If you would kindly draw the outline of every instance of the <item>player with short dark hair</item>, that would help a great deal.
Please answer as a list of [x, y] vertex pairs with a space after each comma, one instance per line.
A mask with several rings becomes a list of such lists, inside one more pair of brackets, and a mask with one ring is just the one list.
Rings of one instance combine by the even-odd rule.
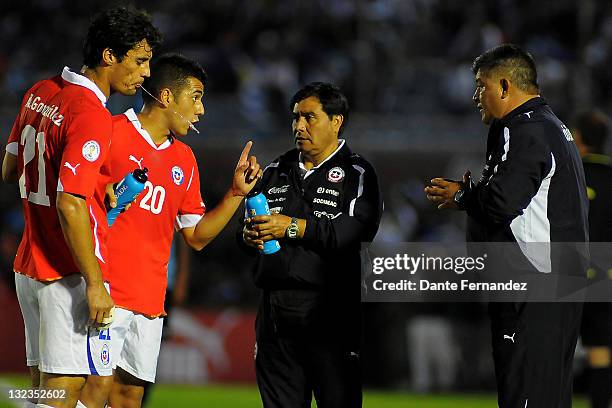
[[151, 18], [147, 13], [141, 12], [131, 7], [119, 6], [104, 11], [94, 16], [91, 21], [83, 47], [83, 64], [88, 67], [93, 68], [99, 65], [103, 61], [101, 57], [105, 49], [109, 48], [120, 63], [126, 57], [128, 52], [144, 39], [152, 49], [156, 49], [161, 44], [161, 36], [158, 30], [152, 24]]
[[[248, 217], [240, 237], [257, 261], [254, 271], [254, 282], [263, 292], [256, 323], [256, 366], [257, 382], [264, 407], [310, 407], [313, 393], [319, 407], [354, 408], [362, 405], [361, 361], [361, 316], [360, 303], [361, 265], [360, 256], [362, 243], [371, 242], [376, 234], [382, 213], [382, 203], [377, 176], [373, 167], [366, 159], [350, 150], [346, 140], [337, 138], [348, 122], [348, 101], [337, 86], [327, 83], [315, 82], [300, 89], [291, 100], [292, 124], [295, 148], [282, 155], [266, 167], [262, 181], [255, 189], [267, 197], [272, 215]], [[281, 249], [273, 255], [258, 254], [255, 248], [262, 249], [265, 241], [280, 240]]]
[[539, 90], [537, 78], [537, 72], [535, 62], [530, 54], [514, 44], [505, 44], [505, 45], [494, 48], [484, 53], [475, 59], [472, 65], [472, 71], [475, 76], [479, 71], [491, 75], [495, 75], [502, 71], [511, 80], [514, 86], [525, 92], [533, 94], [537, 94]]
[[113, 91], [132, 96], [149, 72], [149, 60], [160, 41], [160, 35], [144, 12], [126, 8], [115, 8], [97, 15], [93, 20], [87, 35], [86, 44], [98, 44], [86, 59], [87, 63], [80, 74], [65, 67], [60, 76], [38, 82], [27, 91], [9, 137], [3, 164], [3, 180], [18, 181], [25, 215], [25, 229], [14, 263], [17, 293], [25, 323], [27, 363], [32, 373], [32, 386], [38, 389], [66, 389], [66, 399], [40, 399], [38, 406], [75, 407], [86, 375], [112, 375], [110, 344], [98, 325], [109, 318], [113, 304], [108, 292], [104, 225], [106, 221], [102, 195], [95, 193], [95, 186], [109, 149], [112, 130], [111, 114], [105, 108], [107, 99]]
[[[588, 243], [588, 206], [584, 176], [579, 154], [570, 132], [539, 94], [535, 65], [531, 56], [517, 46], [504, 44], [487, 51], [475, 59], [473, 66], [476, 88], [473, 99], [480, 112], [482, 122], [489, 126], [485, 167], [477, 184], [473, 184], [468, 170], [460, 182], [436, 177], [425, 190], [428, 199], [441, 208], [466, 210], [468, 221], [467, 242], [494, 243], [499, 247], [504, 243], [517, 249], [515, 261], [531, 273], [541, 275], [580, 273], [587, 268], [583, 259], [550, 245], [557, 242]], [[572, 362], [580, 324], [583, 303], [537, 302], [489, 302], [493, 353], [499, 408], [534, 407], [570, 407], [572, 394]], [[516, 270], [506, 262], [500, 269], [512, 273]], [[543, 244], [552, 249], [547, 252], [541, 250]], [[540, 245], [534, 252], [532, 245]]]
[[146, 79], [145, 89], [151, 93], [143, 92], [142, 97], [145, 104], [152, 104], [156, 102], [156, 97], [153, 95], [158, 95], [165, 87], [175, 94], [179, 93], [181, 89], [188, 85], [189, 78], [194, 78], [200, 81], [205, 89], [207, 82], [207, 75], [203, 68], [198, 63], [179, 54], [174, 54], [170, 53], [156, 59], [155, 66], [155, 75]]
[[[199, 64], [179, 54], [167, 54], [159, 57], [152, 63], [151, 76], [143, 84], [144, 95], [148, 95], [142, 111], [137, 114], [131, 109], [123, 114], [113, 117], [113, 140], [108, 161], [101, 170], [111, 182], [118, 182], [127, 174], [139, 168], [148, 170], [148, 180], [144, 190], [130, 208], [118, 217], [109, 231], [108, 243], [110, 258], [109, 265], [111, 294], [117, 308], [115, 320], [110, 329], [110, 335], [116, 358], [113, 364], [115, 373], [113, 381], [106, 377], [90, 377], [83, 393], [100, 405], [109, 399], [109, 405], [115, 408], [140, 406], [145, 384], [154, 382], [161, 340], [167, 279], [167, 264], [169, 260], [174, 230], [180, 231], [186, 243], [196, 250], [200, 250], [214, 239], [229, 221], [255, 183], [261, 172], [254, 156], [248, 157], [252, 142], [247, 143], [236, 166], [231, 186], [217, 207], [207, 212], [200, 191], [200, 178], [196, 159], [190, 147], [180, 140], [205, 112], [202, 100], [205, 90], [206, 73]], [[97, 185], [100, 192], [105, 190], [107, 179]]]

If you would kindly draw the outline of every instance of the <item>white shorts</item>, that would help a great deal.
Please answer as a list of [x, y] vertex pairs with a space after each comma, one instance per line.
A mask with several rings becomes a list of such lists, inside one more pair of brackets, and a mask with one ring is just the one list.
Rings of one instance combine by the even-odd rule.
[[150, 319], [143, 315], [121, 308], [115, 308], [115, 318], [111, 327], [110, 335], [116, 357], [114, 361], [113, 368], [117, 366], [132, 375], [145, 381], [151, 382], [155, 381], [157, 365], [161, 342], [163, 323], [163, 318], [159, 317]]
[[86, 299], [86, 287], [84, 279], [81, 274], [74, 274], [52, 282], [41, 282], [15, 272], [16, 290], [25, 325], [27, 366], [37, 366], [41, 372], [55, 374], [97, 375], [112, 376], [111, 343], [108, 330], [99, 331], [88, 326], [89, 311]]

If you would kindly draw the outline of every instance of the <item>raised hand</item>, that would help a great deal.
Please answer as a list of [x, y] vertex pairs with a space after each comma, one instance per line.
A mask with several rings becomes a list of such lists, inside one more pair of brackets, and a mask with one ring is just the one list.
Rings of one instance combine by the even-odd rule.
[[244, 196], [248, 194], [255, 185], [258, 179], [262, 177], [263, 172], [258, 163], [255, 156], [249, 156], [250, 150], [252, 146], [252, 141], [248, 141], [241, 154], [235, 169], [232, 185], [232, 192], [234, 196]]

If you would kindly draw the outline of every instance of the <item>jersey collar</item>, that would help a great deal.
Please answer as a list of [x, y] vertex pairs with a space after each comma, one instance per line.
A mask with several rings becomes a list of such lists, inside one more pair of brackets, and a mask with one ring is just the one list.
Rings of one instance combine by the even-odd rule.
[[169, 140], [167, 140], [158, 147], [154, 142], [147, 130], [143, 128], [134, 110], [130, 107], [124, 114], [132, 124], [137, 131], [138, 131], [148, 144], [156, 150], [162, 150], [167, 148], [173, 143]]
[[98, 98], [101, 101], [102, 105], [106, 107], [106, 103], [107, 99], [103, 92], [100, 89], [94, 82], [82, 75], [70, 70], [68, 67], [64, 67], [61, 75], [62, 79], [72, 84], [84, 87], [92, 91]]
[[306, 170], [306, 172], [304, 176], [304, 178], [306, 178], [315, 171], [315, 170], [319, 168], [333, 157], [341, 150], [345, 143], [345, 139], [338, 139], [338, 146], [336, 150], [318, 165], [308, 170], [304, 166], [302, 154], [300, 152], [298, 162], [300, 169]]

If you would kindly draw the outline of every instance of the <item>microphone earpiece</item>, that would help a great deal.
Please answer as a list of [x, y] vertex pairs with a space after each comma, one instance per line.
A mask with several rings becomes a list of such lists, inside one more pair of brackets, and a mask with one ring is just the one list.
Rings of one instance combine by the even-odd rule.
[[[189, 128], [199, 134], [200, 133], [198, 129], [194, 126], [192, 122], [186, 119], [183, 115], [178, 112], [174, 110], [171, 111], [178, 116], [183, 120], [189, 124]], [[154, 99], [166, 108], [169, 108], [169, 104], [166, 104], [161, 101], [156, 97], [153, 95], [141, 85], [140, 88], [151, 97]]]

